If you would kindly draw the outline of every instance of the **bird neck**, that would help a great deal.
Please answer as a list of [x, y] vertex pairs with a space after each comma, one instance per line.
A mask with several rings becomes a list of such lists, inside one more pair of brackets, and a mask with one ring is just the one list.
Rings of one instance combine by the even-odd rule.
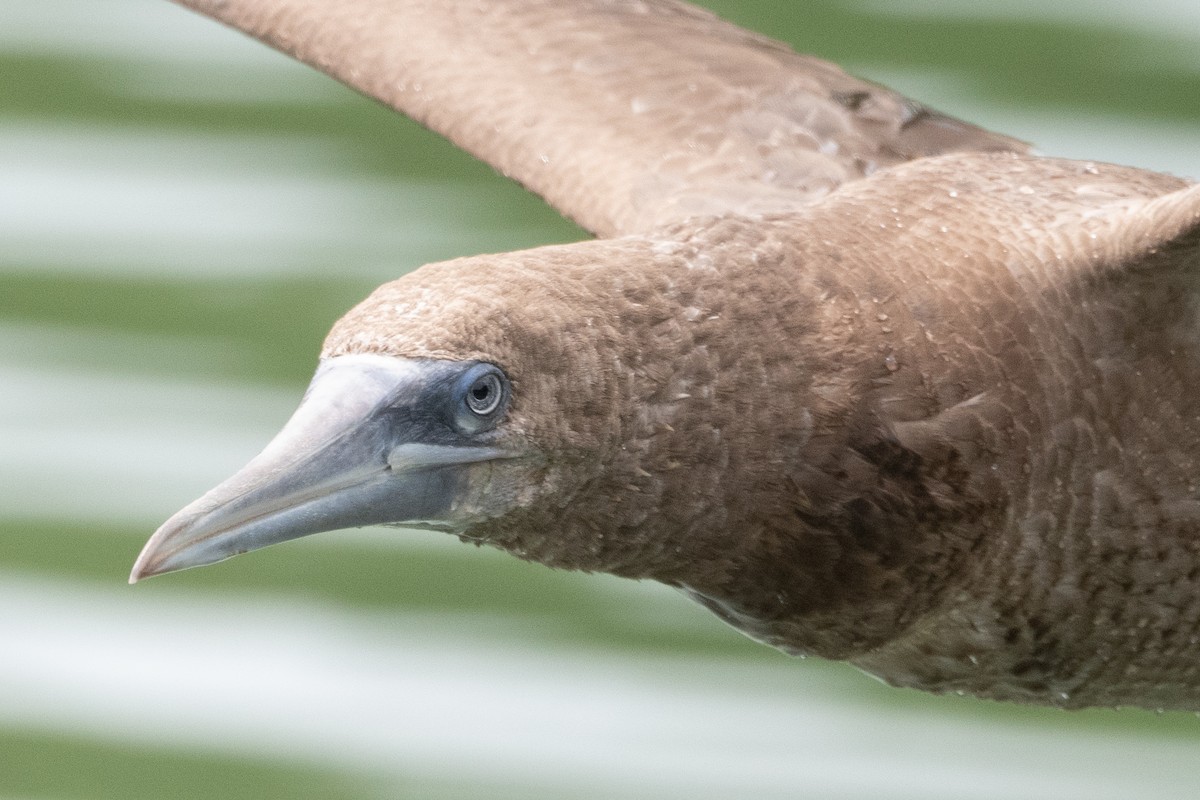
[[[787, 239], [788, 227], [730, 218], [679, 233], [673, 258], [643, 273], [625, 273], [609, 301], [614, 339], [587, 345], [605, 354], [609, 425], [581, 448], [556, 452], [544, 467], [538, 499], [479, 525], [471, 534], [521, 557], [560, 568], [604, 572], [678, 586], [748, 634], [788, 650], [844, 658], [887, 642], [938, 602], [956, 559], [997, 504], [983, 499], [967, 472], [950, 468], [955, 456], [914, 433], [902, 442], [882, 406], [933, 404], [917, 369], [897, 370], [889, 342], [913, 333], [882, 325], [876, 298], [861, 284], [876, 277], [817, 256], [810, 244]], [[904, 416], [921, 419], [924, 410], [907, 408]]]

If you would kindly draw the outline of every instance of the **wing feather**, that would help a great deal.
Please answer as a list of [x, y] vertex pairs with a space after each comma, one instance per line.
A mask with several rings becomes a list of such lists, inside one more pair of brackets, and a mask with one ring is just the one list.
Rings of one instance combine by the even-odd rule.
[[839, 185], [912, 158], [962, 150], [1026, 150], [1024, 143], [933, 112], [891, 91], [850, 76], [832, 64], [807, 56], [674, 0], [176, 0], [262, 40], [419, 121], [538, 194], [598, 236], [642, 232], [692, 215], [784, 210], [815, 201]]

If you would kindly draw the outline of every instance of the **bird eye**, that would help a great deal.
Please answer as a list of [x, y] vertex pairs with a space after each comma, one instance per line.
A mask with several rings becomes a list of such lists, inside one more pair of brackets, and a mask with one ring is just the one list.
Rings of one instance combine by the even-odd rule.
[[466, 433], [478, 433], [490, 427], [497, 421], [508, 397], [509, 391], [507, 380], [502, 372], [492, 364], [477, 364], [467, 371], [459, 381], [458, 400], [459, 411], [455, 414], [457, 426]]
[[471, 411], [481, 416], [492, 414], [500, 404], [501, 396], [501, 386], [498, 377], [494, 374], [489, 373], [477, 378], [468, 389], [466, 396], [466, 402]]

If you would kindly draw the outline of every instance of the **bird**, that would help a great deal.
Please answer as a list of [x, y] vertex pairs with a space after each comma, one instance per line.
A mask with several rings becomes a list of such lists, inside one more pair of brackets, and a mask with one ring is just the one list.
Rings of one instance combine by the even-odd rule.
[[430, 264], [383, 285], [333, 325], [299, 409], [257, 458], [159, 527], [136, 560], [130, 582], [323, 531], [376, 524], [428, 528], [552, 567], [663, 582], [746, 634], [785, 653], [845, 661], [892, 685], [1030, 704], [1200, 710], [1200, 186], [1183, 179], [1131, 167], [1042, 156], [1022, 141], [953, 118], [678, 0], [184, 0], [180, 3], [247, 33], [422, 123], [544, 198], [596, 239]]

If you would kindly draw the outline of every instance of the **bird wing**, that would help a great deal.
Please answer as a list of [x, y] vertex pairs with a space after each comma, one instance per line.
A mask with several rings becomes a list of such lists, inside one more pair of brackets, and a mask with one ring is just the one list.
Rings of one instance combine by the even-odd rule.
[[674, 0], [176, 0], [255, 37], [421, 122], [538, 194], [586, 228], [601, 236], [641, 232], [694, 215], [778, 211], [811, 203], [843, 183], [914, 158], [961, 150], [1026, 150], [1024, 143], [939, 114], [884, 88], [849, 76], [833, 64], [802, 54]]

